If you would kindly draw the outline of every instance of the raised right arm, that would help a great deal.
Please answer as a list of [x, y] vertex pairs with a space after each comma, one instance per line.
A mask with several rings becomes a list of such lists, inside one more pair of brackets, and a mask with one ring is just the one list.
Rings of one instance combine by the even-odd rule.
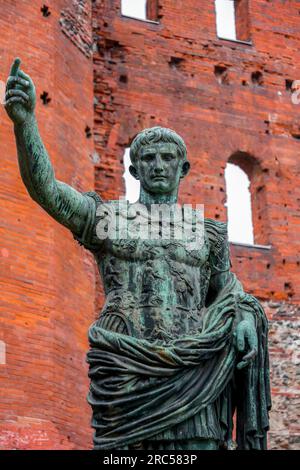
[[31, 197], [56, 220], [78, 235], [82, 232], [89, 208], [87, 198], [70, 186], [60, 181], [56, 180], [53, 168], [39, 133], [34, 111], [36, 102], [36, 96], [35, 87], [30, 77], [20, 70], [20, 59], [15, 59], [7, 83], [5, 109], [13, 122], [17, 148], [19, 166], [22, 179]]

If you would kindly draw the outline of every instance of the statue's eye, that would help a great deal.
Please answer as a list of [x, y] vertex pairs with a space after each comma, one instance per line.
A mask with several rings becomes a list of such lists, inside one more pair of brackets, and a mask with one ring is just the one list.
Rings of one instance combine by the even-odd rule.
[[173, 159], [173, 155], [171, 154], [163, 154], [163, 159], [168, 161]]
[[150, 161], [154, 159], [155, 157], [155, 155], [150, 153], [148, 154], [143, 155], [142, 159], [145, 161]]

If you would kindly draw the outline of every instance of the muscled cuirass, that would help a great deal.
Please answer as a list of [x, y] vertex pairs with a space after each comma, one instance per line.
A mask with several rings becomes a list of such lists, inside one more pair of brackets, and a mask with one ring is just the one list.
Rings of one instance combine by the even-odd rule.
[[[115, 208], [112, 201], [109, 206], [109, 211], [103, 210], [97, 220], [101, 222], [103, 228], [113, 214], [117, 220], [117, 233], [114, 238], [108, 237], [103, 240], [101, 248], [95, 255], [104, 286], [106, 299], [100, 318], [108, 324], [110, 318], [117, 318], [125, 323], [128, 334], [153, 341], [160, 340], [169, 340], [176, 337], [195, 333], [201, 329], [201, 322], [211, 271], [209, 260], [210, 247], [209, 238], [204, 230], [199, 237], [199, 224], [194, 231], [195, 220], [191, 220], [190, 229], [186, 237], [175, 238], [171, 228], [176, 225], [177, 233], [179, 225], [183, 221], [173, 220], [168, 238], [161, 232], [156, 234], [156, 239], [143, 239], [138, 234], [134, 238], [134, 233], [137, 226], [137, 216], [139, 220], [139, 226], [149, 222], [147, 214], [136, 213], [133, 207], [130, 213]], [[125, 218], [131, 236], [123, 238], [118, 221]]]

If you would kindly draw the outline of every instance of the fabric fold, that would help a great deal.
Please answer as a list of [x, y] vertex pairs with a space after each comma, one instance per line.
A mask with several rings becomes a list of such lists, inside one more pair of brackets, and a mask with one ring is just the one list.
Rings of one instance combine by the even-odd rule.
[[[90, 349], [87, 358], [91, 383], [88, 401], [93, 410], [92, 425], [95, 429], [94, 443], [96, 449], [118, 449], [148, 439], [171, 428], [195, 415], [222, 396], [226, 406], [221, 417], [224, 430], [224, 440], [231, 440], [232, 415], [236, 407], [237, 413], [237, 441], [240, 449], [261, 449], [266, 447], [266, 432], [268, 428], [268, 410], [271, 406], [268, 376], [267, 323], [263, 309], [255, 298], [243, 292], [241, 285], [234, 274], [230, 273], [230, 281], [205, 312], [202, 331], [196, 335], [175, 339], [167, 343], [153, 342], [109, 331], [101, 327], [95, 322], [89, 330]], [[243, 371], [235, 370], [238, 357], [233, 340], [233, 332], [240, 312], [248, 312], [256, 317], [259, 345], [259, 349], [253, 365]], [[231, 383], [235, 383], [238, 390], [236, 403], [230, 403], [232, 392], [225, 394]]]

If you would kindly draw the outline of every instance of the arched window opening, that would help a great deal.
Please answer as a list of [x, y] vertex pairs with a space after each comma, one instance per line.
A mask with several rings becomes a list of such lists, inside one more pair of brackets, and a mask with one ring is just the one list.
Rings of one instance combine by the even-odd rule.
[[216, 21], [217, 33], [219, 38], [237, 41], [250, 42], [250, 31], [249, 8], [249, 0], [215, 0]]
[[270, 233], [268, 220], [266, 194], [266, 178], [267, 172], [262, 170], [258, 161], [252, 156], [244, 152], [238, 151], [231, 156], [226, 167], [225, 172], [227, 199], [226, 205], [228, 218], [228, 230], [229, 240], [233, 242], [260, 245], [268, 245]]
[[126, 148], [123, 159], [125, 172], [124, 171], [123, 177], [125, 181], [125, 198], [131, 203], [133, 203], [137, 201], [139, 197], [140, 189], [140, 182], [133, 177], [130, 173], [129, 170], [129, 166], [131, 165], [130, 154], [130, 148]]
[[145, 21], [153, 21], [158, 22], [158, 4], [157, 0], [121, 0], [121, 12], [123, 16], [127, 16], [133, 18]]
[[227, 200], [226, 204], [228, 216], [228, 236], [230, 241], [241, 243], [254, 244], [254, 239], [252, 217], [250, 186], [250, 182], [246, 173], [239, 167], [231, 163], [228, 163], [225, 170], [225, 175], [227, 195]]

